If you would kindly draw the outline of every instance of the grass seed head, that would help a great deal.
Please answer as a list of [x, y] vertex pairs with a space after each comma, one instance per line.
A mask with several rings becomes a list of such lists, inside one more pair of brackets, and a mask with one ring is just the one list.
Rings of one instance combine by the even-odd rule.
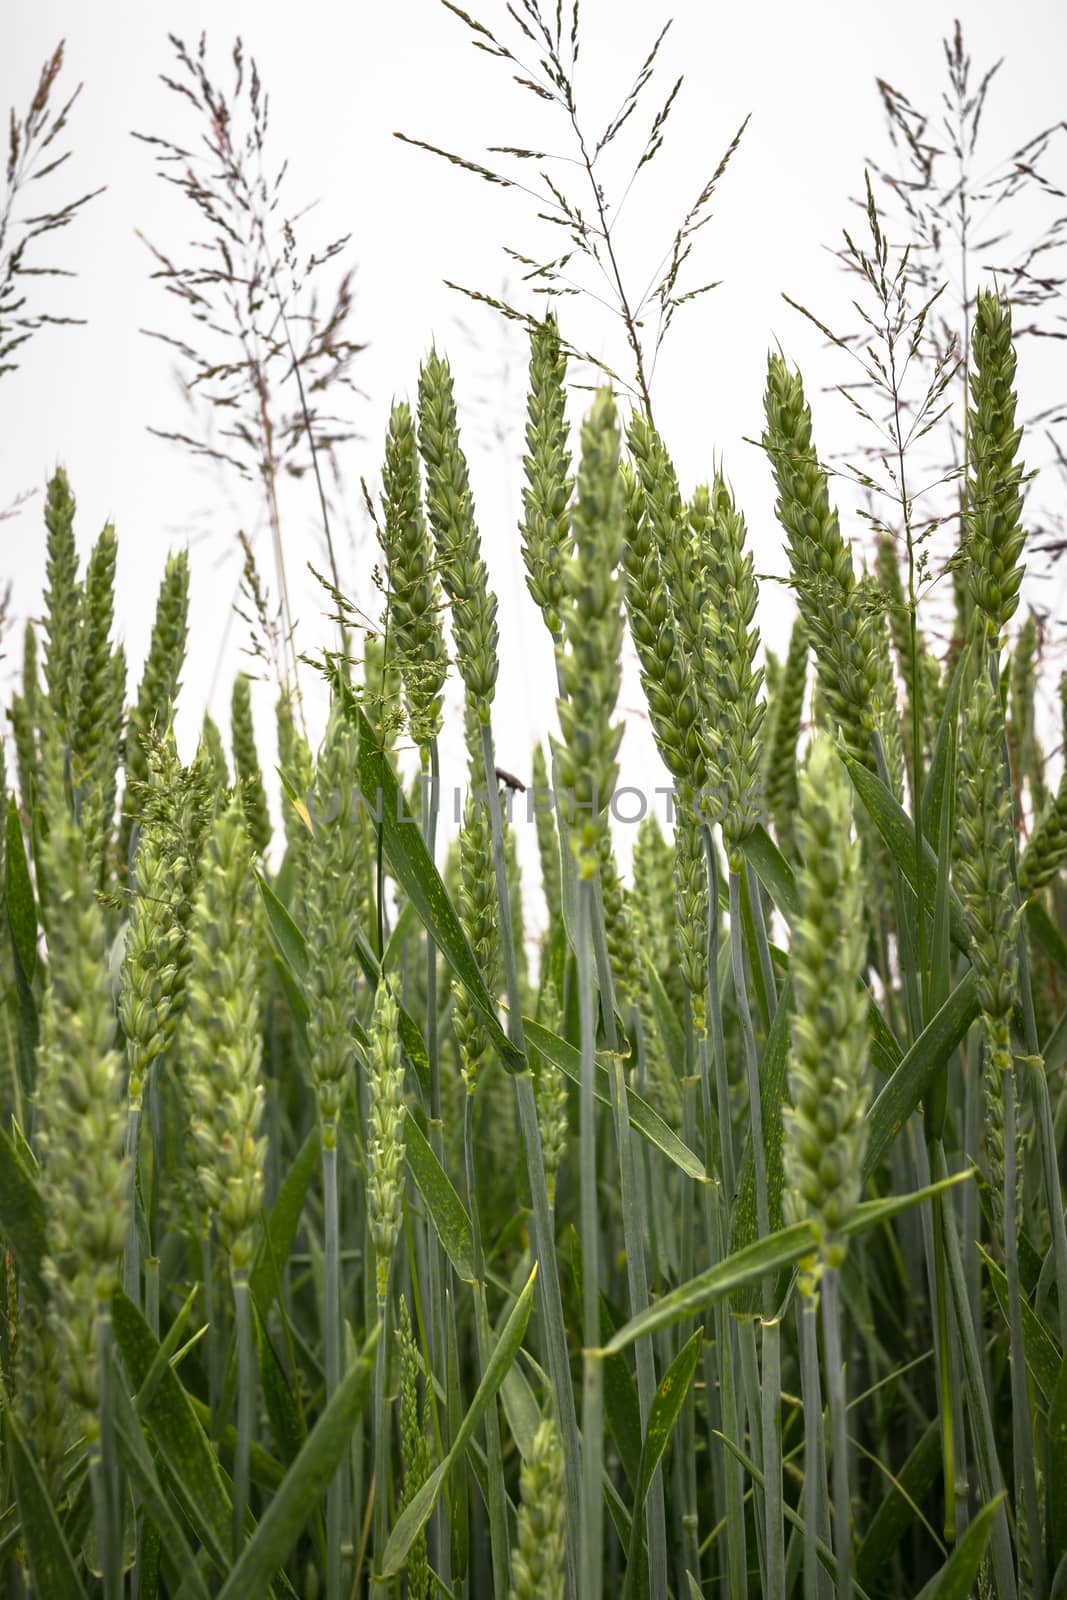
[[383, 976], [376, 991], [368, 1066], [369, 1108], [366, 1151], [368, 1168], [367, 1189], [369, 1225], [377, 1260], [377, 1285], [379, 1298], [384, 1297], [390, 1260], [398, 1237], [402, 1219], [404, 1145], [403, 1122], [403, 1069], [398, 1028], [398, 1007], [389, 979]]
[[475, 519], [467, 465], [460, 443], [451, 371], [447, 361], [432, 351], [421, 368], [419, 381], [418, 442], [426, 470], [427, 508], [433, 533], [441, 582], [451, 605], [457, 666], [482, 721], [487, 721], [496, 686], [498, 634], [496, 597], [490, 590]]
[[554, 640], [562, 629], [561, 610], [564, 595], [563, 568], [571, 552], [569, 504], [573, 487], [566, 415], [566, 364], [555, 319], [550, 313], [545, 322], [532, 327], [525, 465], [526, 485], [523, 490], [524, 517], [520, 527], [528, 587]]
[[384, 475], [384, 521], [381, 532], [388, 573], [388, 601], [394, 649], [403, 685], [412, 737], [421, 750], [440, 732], [442, 717], [442, 693], [449, 663], [442, 628], [442, 599], [436, 571], [434, 551], [423, 514], [418, 449], [414, 422], [408, 404], [399, 401], [392, 406], [386, 444]]
[[64, 1353], [64, 1382], [73, 1401], [90, 1414], [97, 1404], [97, 1362], [94, 1327], [99, 1305], [108, 1301], [118, 1281], [117, 1266], [126, 1236], [129, 1189], [128, 1165], [124, 1156], [125, 1104], [123, 1062], [114, 1045], [115, 1022], [109, 977], [107, 929], [97, 897], [85, 839], [73, 819], [62, 814], [51, 817], [44, 853], [54, 913], [48, 923], [49, 969], [41, 1020], [37, 1091], [41, 1185], [47, 1213], [47, 1255], [44, 1269], [51, 1296], [52, 1327]]
[[[459, 873], [458, 908], [462, 926], [491, 992], [498, 988], [500, 959], [498, 914], [490, 817], [486, 804], [473, 791], [468, 797], [459, 837]], [[465, 987], [457, 982], [454, 987], [454, 1024], [459, 1051], [461, 1072], [468, 1093], [473, 1093], [481, 1070], [491, 1058], [492, 1049], [483, 1024]]]
[[676, 814], [674, 840], [674, 925], [676, 952], [681, 978], [689, 999], [695, 1033], [698, 1038], [707, 1038], [707, 992], [708, 970], [707, 958], [709, 905], [707, 868], [702, 823], [691, 806], [682, 806]]
[[866, 608], [858, 603], [851, 553], [840, 533], [837, 511], [830, 504], [827, 473], [818, 460], [812, 440], [812, 421], [799, 372], [790, 372], [781, 356], [772, 352], [768, 365], [763, 443], [771, 462], [778, 492], [776, 514], [787, 536], [787, 551], [798, 604], [814, 652], [822, 692], [851, 755], [867, 766], [874, 766], [869, 739], [873, 726], [872, 701], [876, 676]]
[[240, 783], [249, 839], [257, 855], [264, 855], [270, 843], [271, 829], [268, 804], [256, 745], [251, 703], [250, 678], [241, 672], [235, 679], [231, 699], [231, 736], [235, 778]]
[[784, 1207], [788, 1221], [811, 1220], [823, 1241], [818, 1262], [806, 1264], [810, 1275], [821, 1263], [837, 1267], [844, 1253], [839, 1234], [859, 1199], [870, 1087], [865, 990], [861, 981], [865, 964], [865, 932], [862, 911], [863, 886], [858, 845], [851, 835], [851, 788], [840, 760], [828, 738], [816, 738], [800, 778], [798, 842], [801, 861], [796, 878], [801, 915], [793, 933], [790, 960], [795, 999], [788, 1070], [789, 1100], [783, 1109], [785, 1190]]
[[264, 1092], [260, 1080], [262, 1042], [259, 993], [260, 941], [256, 924], [258, 901], [244, 810], [235, 798], [214, 821], [207, 841], [201, 882], [192, 913], [189, 937], [190, 958], [182, 1046], [201, 1201], [206, 1218], [214, 1217], [236, 1272], [248, 1268], [252, 1254], [253, 1230], [261, 1210], [266, 1139], [260, 1136]]
[[558, 1429], [550, 1418], [544, 1418], [538, 1426], [529, 1452], [520, 1469], [520, 1501], [517, 1523], [518, 1542], [512, 1556], [513, 1573], [510, 1600], [563, 1600], [565, 1582], [564, 1546], [566, 1535], [566, 1516], [563, 1475], [564, 1466], [562, 1445]]
[[565, 602], [562, 615], [563, 631], [557, 650], [557, 667], [562, 693], [557, 703], [563, 740], [558, 748], [558, 777], [574, 820], [569, 836], [582, 876], [595, 876], [608, 830], [608, 807], [618, 773], [616, 758], [624, 729], [622, 721], [612, 723], [621, 680], [623, 523], [619, 472], [619, 433], [614, 402], [608, 389], [599, 390], [583, 427], [577, 495], [572, 521], [574, 553], [564, 569]]
[[[620, 467], [624, 513], [624, 561], [626, 610], [657, 748], [684, 797], [703, 790], [706, 784], [706, 761], [700, 735], [701, 701], [690, 655], [681, 645], [678, 627], [661, 566], [644, 475], [639, 478], [626, 461]], [[658, 453], [648, 471], [663, 466]]]
[[979, 291], [972, 337], [971, 405], [968, 414], [970, 471], [967, 484], [966, 519], [970, 587], [975, 602], [986, 618], [990, 632], [998, 640], [1017, 607], [1024, 566], [1021, 559], [1024, 541], [1022, 518], [1023, 464], [1016, 459], [1022, 431], [1016, 424], [1015, 357], [1010, 309], [996, 291]]
[[764, 707], [759, 699], [763, 673], [755, 664], [760, 635], [754, 624], [758, 594], [751, 553], [745, 551], [746, 524], [722, 475], [717, 475], [711, 490], [699, 488], [689, 511], [689, 522], [703, 570], [703, 630], [701, 666], [708, 711], [705, 740], [709, 758], [708, 782], [714, 791], [714, 808], [721, 818], [724, 842], [730, 871], [741, 871], [743, 842], [760, 816], [759, 773]]
[[356, 939], [360, 924], [362, 830], [356, 813], [358, 734], [336, 703], [330, 716], [323, 748], [316, 768], [311, 809], [314, 831], [307, 839], [304, 915], [308, 956], [306, 987], [309, 1005], [307, 1034], [310, 1062], [326, 1147], [336, 1142], [336, 1126], [355, 1055], [353, 1031], [359, 970], [356, 955]]

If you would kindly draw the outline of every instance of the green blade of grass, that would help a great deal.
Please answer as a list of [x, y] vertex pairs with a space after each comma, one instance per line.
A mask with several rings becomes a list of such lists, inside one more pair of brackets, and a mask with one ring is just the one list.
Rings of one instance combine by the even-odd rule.
[[940, 1424], [936, 1417], [928, 1426], [904, 1463], [885, 1497], [872, 1517], [856, 1556], [856, 1575], [865, 1586], [877, 1587], [896, 1549], [915, 1519], [914, 1507], [921, 1504], [937, 1479], [941, 1460]]
[[922, 792], [922, 808], [923, 826], [927, 839], [936, 848], [940, 848], [942, 809], [946, 796], [953, 793], [953, 779], [949, 777], [950, 751], [953, 770], [957, 726], [962, 686], [966, 680], [971, 647], [969, 640], [958, 655], [943, 705], [930, 766]]
[[335, 686], [349, 718], [360, 732], [358, 762], [359, 788], [380, 832], [383, 847], [393, 873], [416, 909], [424, 927], [467, 991], [500, 1057], [511, 1071], [521, 1071], [527, 1062], [524, 1054], [509, 1039], [498, 1018], [495, 1004], [438, 872], [426, 848], [416, 819], [412, 816], [390, 766], [380, 750], [375, 732], [342, 676], [335, 677]]
[[975, 974], [970, 969], [909, 1050], [878, 1095], [867, 1117], [867, 1141], [864, 1159], [864, 1176], [869, 1177], [902, 1127], [921, 1101], [934, 1075], [963, 1038], [978, 1012]]
[[685, 1034], [675, 1008], [668, 995], [652, 960], [646, 951], [641, 951], [645, 979], [652, 1002], [658, 1031], [669, 1066], [677, 1079], [682, 1079], [685, 1071]]
[[[856, 791], [910, 889], [914, 891], [919, 881], [916, 859], [914, 824], [904, 809], [876, 775], [846, 755], [844, 760]], [[961, 953], [969, 953], [970, 935], [962, 905], [954, 890], [950, 890], [949, 917], [952, 940]], [[928, 906], [935, 904], [937, 881], [937, 856], [928, 841], [924, 839], [921, 868], [924, 903]]]
[[[1024, 1296], [1021, 1300], [1022, 1323], [1026, 1365], [1046, 1406], [1053, 1402], [1059, 1379], [1062, 1360], [1054, 1342]], [[1007, 1323], [1008, 1311], [1008, 1289], [1007, 1278], [1003, 1270], [979, 1243], [978, 1251], [984, 1263], [1002, 1315]]]
[[[786, 1096], [792, 990], [788, 981], [782, 990], [760, 1064], [759, 1079], [767, 1174], [768, 1202], [771, 1229], [776, 1232], [782, 1225], [782, 1195], [784, 1184], [782, 1157], [782, 1107]], [[730, 1243], [731, 1254], [752, 1243], [758, 1236], [756, 1201], [755, 1170], [750, 1140], [744, 1150], [731, 1226]]]
[[0, 1126], [0, 1233], [12, 1254], [22, 1283], [39, 1305], [46, 1301], [46, 1290], [41, 1268], [46, 1249], [45, 1210], [37, 1184], [5, 1130]]
[[[632, 1089], [627, 1090], [630, 1125], [656, 1147], [686, 1175], [700, 1182], [708, 1181], [704, 1166], [693, 1152], [647, 1102]], [[529, 1043], [573, 1082], [580, 1083], [580, 1052], [566, 1041], [531, 1019], [524, 1018], [524, 1027]], [[610, 1107], [612, 1100], [607, 1069], [598, 1063], [596, 1070], [595, 1097], [601, 1103]]]
[[262, 1236], [257, 1247], [249, 1279], [251, 1291], [263, 1315], [267, 1314], [280, 1287], [279, 1268], [289, 1258], [300, 1223], [308, 1190], [319, 1161], [321, 1143], [318, 1125], [312, 1127], [287, 1172], [270, 1213], [266, 1218]]
[[920, 1593], [918, 1600], [969, 1600], [983, 1561], [996, 1516], [1004, 1497], [999, 1495], [983, 1507], [967, 1528], [957, 1546], [939, 1572]]
[[641, 1538], [642, 1514], [653, 1478], [665, 1451], [690, 1387], [700, 1357], [704, 1331], [702, 1327], [696, 1330], [679, 1352], [658, 1385], [649, 1410], [648, 1420], [642, 1444], [637, 1488], [631, 1513], [632, 1517], [626, 1576], [621, 1600], [628, 1600], [635, 1593], [638, 1565], [638, 1548]]
[[[600, 1353], [610, 1355], [618, 1353], [637, 1339], [709, 1307], [734, 1291], [792, 1265], [819, 1247], [815, 1227], [805, 1220], [782, 1229], [730, 1256], [666, 1295], [618, 1331]], [[893, 1218], [908, 1209], [970, 1177], [968, 1170], [908, 1194], [861, 1203], [841, 1232], [843, 1237], [854, 1237]]]
[[11, 1468], [21, 1525], [23, 1542], [37, 1593], [52, 1600], [86, 1600], [86, 1594], [58, 1518], [49, 1498], [39, 1471], [8, 1405], [4, 1403], [3, 1428], [7, 1458]]
[[183, 1576], [183, 1591], [193, 1600], [209, 1600], [209, 1591], [196, 1565], [196, 1559], [164, 1488], [161, 1484], [141, 1427], [117, 1367], [112, 1392], [114, 1406], [113, 1423], [118, 1452], [139, 1501], [157, 1532], [169, 1559]]
[[253, 1295], [252, 1302], [261, 1387], [274, 1442], [286, 1467], [293, 1464], [307, 1437], [306, 1423], [270, 1337], [258, 1304]]
[[[384, 1578], [396, 1576], [401, 1570], [414, 1540], [429, 1518], [446, 1478], [471, 1438], [483, 1412], [495, 1396], [521, 1345], [532, 1308], [537, 1269], [535, 1265], [512, 1311], [489, 1360], [470, 1406], [455, 1432], [449, 1452], [419, 1489], [394, 1524], [387, 1543], [382, 1564]], [[231, 1600], [225, 1594], [219, 1600]]]
[[[220, 1572], [228, 1571], [232, 1516], [230, 1493], [222, 1471], [184, 1388], [173, 1369], [167, 1364], [141, 1412], [142, 1421], [148, 1426], [160, 1459], [185, 1511]], [[117, 1344], [131, 1382], [139, 1389], [152, 1369], [160, 1346], [136, 1305], [119, 1289], [112, 1300], [113, 1327]]]
[[405, 1157], [415, 1183], [428, 1209], [435, 1231], [459, 1278], [466, 1282], [473, 1282], [477, 1275], [474, 1268], [474, 1244], [471, 1220], [459, 1196], [414, 1118], [408, 1110], [405, 1120]]
[[370, 1396], [373, 1351], [382, 1330], [379, 1323], [371, 1333], [360, 1354], [312, 1430], [220, 1592], [218, 1600], [259, 1600], [289, 1555], [303, 1527], [322, 1498], [351, 1441], [352, 1431]]

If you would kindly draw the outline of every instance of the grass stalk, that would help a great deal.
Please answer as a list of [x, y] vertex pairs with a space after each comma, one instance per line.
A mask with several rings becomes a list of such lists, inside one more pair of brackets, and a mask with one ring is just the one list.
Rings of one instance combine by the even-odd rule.
[[821, 1300], [827, 1387], [829, 1403], [832, 1447], [833, 1503], [833, 1551], [836, 1563], [836, 1600], [851, 1600], [853, 1593], [851, 1537], [851, 1515], [848, 1458], [848, 1414], [841, 1334], [841, 1319], [838, 1272], [829, 1267], [824, 1271], [821, 1286]]
[[595, 911], [594, 884], [589, 878], [579, 879], [577, 901], [577, 950], [581, 1043], [580, 1126], [580, 1235], [582, 1253], [583, 1309], [582, 1495], [581, 1502], [581, 1600], [601, 1600], [603, 1577], [603, 1521], [604, 1505], [601, 1481], [603, 1456], [603, 1366], [595, 1352], [600, 1344], [599, 1285], [600, 1236], [597, 1193], [598, 1183], [595, 1103], [595, 985], [592, 956], [592, 924]]
[[158, 1340], [160, 1328], [160, 1261], [158, 1256], [149, 1256], [145, 1263], [145, 1317], [153, 1334]]
[[[990, 1402], [975, 1324], [972, 1320], [954, 1216], [950, 1207], [942, 1211], [946, 1250], [946, 1266], [959, 1329], [975, 1453], [983, 1500], [987, 1502], [1002, 1495], [1003, 1485]], [[1002, 1499], [994, 1518], [990, 1543], [995, 1587], [999, 1600], [1016, 1600], [1017, 1592], [1006, 1506]], [[948, 1175], [943, 1152], [939, 1146], [934, 1152], [937, 1163], [934, 1175], [939, 1181]]]
[[[510, 1565], [507, 1529], [507, 1511], [499, 1414], [495, 1400], [488, 1407], [485, 1417], [487, 1476], [487, 1504], [489, 1519], [493, 1590], [495, 1600], [506, 1600], [510, 1586]], [[490, 1355], [491, 1338], [485, 1292], [485, 1267], [477, 1184], [474, 1143], [474, 1092], [470, 1089], [464, 1098], [464, 1154], [468, 1207], [472, 1228], [473, 1262], [475, 1273], [474, 1291], [476, 1306], [475, 1330], [479, 1375], [483, 1375]]]
[[[1044, 1561], [1035, 1467], [1030, 1425], [1029, 1398], [1024, 1338], [1018, 1244], [1017, 1199], [1018, 1190], [1015, 1077], [1014, 1067], [1001, 1073], [1004, 1108], [1004, 1139], [1003, 1214], [1005, 1271], [1007, 1276], [1010, 1343], [1009, 1361], [1012, 1402], [1012, 1432], [1016, 1490], [1018, 1578], [1020, 1589], [1044, 1594]], [[1024, 1557], [1029, 1563], [1029, 1571], [1024, 1570]]]
[[[708, 1004], [714, 1065], [721, 1168], [720, 1174], [726, 1205], [732, 1206], [735, 1192], [736, 1172], [722, 1008], [719, 986], [719, 864], [713, 833], [710, 828], [704, 828], [709, 890], [708, 950]], [[706, 1123], [710, 1106], [710, 1089], [703, 1084]], [[705, 1132], [705, 1162], [710, 1158], [710, 1123]]]
[[211, 1225], [208, 1221], [201, 1243], [203, 1288], [204, 1294], [205, 1345], [212, 1433], [214, 1437], [218, 1424], [218, 1409], [221, 1396], [221, 1348], [220, 1329], [217, 1323], [216, 1299], [214, 1284], [214, 1257]]
[[[323, 1122], [321, 1126], [324, 1220], [324, 1270], [323, 1329], [326, 1394], [328, 1403], [340, 1384], [342, 1355], [340, 1236], [337, 1135], [337, 1124]], [[342, 1600], [343, 1562], [342, 1552], [347, 1486], [343, 1459], [327, 1489], [327, 1557], [326, 1600]], [[381, 1339], [379, 1343], [379, 1358], [388, 1341]]]
[[90, 1449], [90, 1479], [98, 1548], [102, 1571], [102, 1589], [104, 1600], [121, 1600], [124, 1590], [123, 1569], [123, 1518], [124, 1506], [113, 1432], [110, 1387], [116, 1376], [112, 1364], [112, 1327], [110, 1302], [97, 1301], [94, 1323], [99, 1392], [97, 1436]]
[[[773, 1300], [773, 1284], [765, 1279], [762, 1290], [763, 1307], [762, 1338], [763, 1368], [759, 1406], [765, 1486], [764, 1493], [766, 1565], [766, 1591], [771, 1600], [785, 1600], [785, 1563], [780, 1414], [780, 1333]], [[749, 1115], [755, 1184], [758, 1236], [765, 1239], [770, 1233], [769, 1199], [758, 1059], [749, 1005], [744, 960], [744, 940], [742, 926], [742, 881], [739, 874], [731, 871], [729, 879], [731, 946], [734, 988], [743, 1045], [749, 1101]]]
[[[535, 1243], [539, 1265], [537, 1293], [548, 1350], [548, 1366], [555, 1390], [563, 1441], [568, 1505], [567, 1565], [569, 1593], [577, 1597], [577, 1566], [574, 1544], [580, 1524], [580, 1451], [553, 1231], [532, 1076], [528, 1070], [515, 1074], [516, 1093], [534, 1215]], [[484, 769], [491, 823], [501, 942], [506, 979], [509, 1036], [519, 1049], [525, 1049], [520, 986], [516, 967], [502, 817], [491, 727], [487, 722], [481, 730]]]
[[256, 1399], [256, 1371], [249, 1282], [247, 1272], [234, 1270], [233, 1285], [238, 1370], [236, 1439], [233, 1480], [233, 1553], [236, 1561], [243, 1546], [250, 1488], [250, 1462]]
[[138, 1162], [141, 1104], [140, 1099], [128, 1107], [125, 1153], [129, 1171], [129, 1215], [127, 1235], [123, 1258], [123, 1288], [128, 1297], [140, 1308], [141, 1282], [140, 1239], [138, 1229]]
[[[597, 975], [607, 1046], [611, 1058], [609, 1072], [614, 1127], [620, 1179], [620, 1201], [631, 1317], [647, 1309], [648, 1285], [644, 1235], [625, 1080], [616, 1025], [613, 989], [600, 880], [594, 880], [594, 941]], [[667, 1538], [662, 1468], [657, 1468], [645, 1507], [650, 1574], [653, 1592], [665, 1592], [667, 1582]], [[656, 1388], [655, 1360], [651, 1336], [636, 1341], [636, 1361], [639, 1413], [644, 1432]]]
[[817, 1554], [817, 1542], [828, 1530], [827, 1490], [824, 1453], [823, 1416], [818, 1351], [818, 1301], [815, 1295], [797, 1295], [796, 1310], [800, 1356], [804, 1433], [803, 1518], [803, 1600], [827, 1600], [828, 1588], [826, 1575]]
[[[389, 1493], [391, 1453], [386, 1391], [389, 1341], [379, 1337], [375, 1353], [373, 1405], [374, 1475], [373, 1534], [373, 1573], [370, 1585], [371, 1600], [386, 1600], [391, 1585], [380, 1577], [389, 1524]], [[387, 1264], [379, 1276], [376, 1297], [377, 1315], [382, 1327], [386, 1326], [391, 1272]]]
[[[428, 1128], [431, 1147], [443, 1168], [445, 1159], [442, 1116], [440, 1050], [438, 1031], [437, 974], [437, 951], [434, 939], [426, 935], [426, 1041], [429, 1079], [429, 1107]], [[444, 1286], [449, 1277], [449, 1264], [439, 1237], [431, 1222], [427, 1219], [427, 1249], [429, 1268], [431, 1314], [427, 1326], [431, 1367], [439, 1375], [443, 1374], [446, 1337]], [[431, 861], [435, 860], [437, 823], [440, 806], [440, 767], [438, 738], [435, 734], [423, 750], [422, 821], [423, 838]], [[450, 1581], [450, 1549], [445, 1524], [443, 1504], [439, 1502], [433, 1513], [439, 1575], [447, 1586]], [[440, 1414], [445, 1433], [443, 1447], [448, 1448], [447, 1418], [443, 1407]]]

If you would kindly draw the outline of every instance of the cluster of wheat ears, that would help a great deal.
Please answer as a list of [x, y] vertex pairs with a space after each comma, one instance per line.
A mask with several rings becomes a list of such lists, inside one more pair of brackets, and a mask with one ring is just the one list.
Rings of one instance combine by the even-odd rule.
[[[580, 430], [568, 426], [570, 352], [553, 312], [532, 318], [520, 541], [529, 591], [555, 649], [557, 734], [532, 755], [546, 935], [535, 950], [492, 733], [500, 640], [447, 359], [434, 349], [389, 419], [376, 513], [384, 602], [381, 627], [361, 636], [335, 577], [342, 645], [321, 655], [330, 715], [315, 749], [291, 678], [276, 705], [282, 836], [275, 840], [246, 675], [233, 684], [230, 756], [210, 715], [186, 761], [172, 732], [188, 635], [189, 557], [167, 560], [141, 683], [130, 696], [114, 607], [117, 537], [108, 526], [79, 564], [73, 489], [60, 468], [46, 487], [47, 586], [4, 738], [0, 1051], [0, 1557], [5, 1595], [114, 1600], [486, 1596], [499, 1600], [728, 1596], [1046, 1597], [1067, 1594], [1067, 1240], [1059, 1165], [1067, 1131], [1067, 776], [1051, 788], [1038, 724], [1039, 626], [1021, 615], [1025, 482], [1010, 299], [991, 281], [976, 294], [968, 324], [951, 644], [937, 651], [919, 621], [927, 564], [898, 452], [900, 526], [881, 521], [870, 572], [842, 530], [800, 373], [778, 352], [768, 359], [762, 432], [798, 615], [783, 659], [760, 649], [757, 575], [725, 468], [684, 491], [650, 410], [637, 316], [628, 324], [636, 382], [583, 394]], [[656, 745], [676, 798], [672, 832], [643, 819], [624, 883], [609, 818], [624, 727], [618, 704], [624, 652], [635, 655]], [[916, 351], [932, 301], [910, 314], [868, 190], [872, 246], [852, 260], [882, 303], [887, 393], [902, 349]], [[459, 838], [439, 838], [444, 690], [453, 669], [462, 683], [467, 770]], [[944, 416], [956, 367], [936, 359], [916, 426]], [[558, 66], [567, 41], [542, 20]]]

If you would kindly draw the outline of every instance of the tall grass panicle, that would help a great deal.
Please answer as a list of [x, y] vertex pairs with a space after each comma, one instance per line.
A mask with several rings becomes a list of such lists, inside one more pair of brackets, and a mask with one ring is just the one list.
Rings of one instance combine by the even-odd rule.
[[434, 536], [440, 580], [450, 603], [457, 665], [482, 723], [488, 722], [498, 671], [497, 602], [488, 585], [488, 577], [475, 518], [467, 465], [460, 443], [451, 371], [447, 361], [432, 350], [419, 372], [418, 442], [425, 466], [427, 509]]
[[531, 327], [528, 410], [524, 467], [526, 481], [523, 491], [524, 516], [520, 528], [528, 588], [554, 641], [562, 631], [561, 612], [564, 593], [563, 568], [570, 555], [569, 505], [573, 488], [566, 410], [566, 361], [555, 316], [550, 312], [543, 323]]
[[55, 92], [64, 65], [65, 41], [61, 41], [42, 66], [25, 114], [9, 108], [3, 181], [0, 190], [0, 377], [18, 370], [17, 352], [44, 327], [80, 324], [79, 318], [42, 309], [30, 295], [30, 285], [36, 293], [44, 280], [72, 276], [70, 269], [44, 264], [38, 257], [38, 241], [64, 231], [101, 189], [92, 190], [61, 204], [41, 200], [35, 185], [48, 182], [66, 163], [73, 152], [61, 148], [60, 137], [66, 130], [82, 85], [57, 103]]
[[215, 820], [206, 841], [201, 882], [192, 911], [189, 934], [189, 964], [181, 1045], [184, 1077], [189, 1097], [198, 1182], [205, 1219], [214, 1219], [236, 1274], [247, 1269], [252, 1259], [253, 1231], [262, 1209], [265, 1137], [260, 1134], [264, 1094], [261, 1078], [262, 1037], [259, 1022], [259, 940], [256, 927], [257, 900], [252, 851], [245, 823], [245, 808], [234, 798]]
[[611, 723], [620, 687], [623, 622], [620, 565], [623, 546], [623, 520], [618, 466], [619, 436], [614, 402], [608, 389], [599, 390], [582, 429], [582, 447], [572, 524], [574, 553], [564, 569], [565, 600], [561, 641], [557, 648], [557, 669], [561, 692], [558, 704], [562, 740], [558, 751], [557, 772], [574, 825], [569, 834], [582, 877], [595, 876], [608, 832], [607, 810], [617, 777], [616, 759], [624, 728], [622, 721]]
[[395, 401], [391, 411], [385, 451], [383, 523], [380, 534], [386, 559], [389, 613], [395, 657], [401, 677], [412, 739], [421, 751], [439, 734], [442, 720], [442, 693], [449, 664], [442, 628], [442, 600], [433, 547], [423, 513], [418, 447], [415, 425], [408, 404]]
[[283, 536], [284, 485], [305, 478], [312, 480], [336, 590], [340, 582], [330, 524], [330, 480], [339, 448], [355, 436], [342, 410], [354, 387], [351, 367], [364, 346], [352, 338], [353, 269], [342, 267], [332, 293], [322, 293], [323, 277], [340, 264], [351, 236], [337, 237], [308, 250], [302, 239], [308, 207], [296, 208], [287, 192], [288, 159], [276, 155], [270, 98], [257, 65], [237, 36], [230, 47], [227, 82], [216, 76], [204, 31], [192, 47], [172, 33], [173, 65], [160, 79], [173, 96], [172, 107], [192, 122], [176, 140], [161, 133], [134, 133], [153, 153], [160, 178], [185, 201], [189, 229], [182, 258], [145, 240], [168, 301], [183, 308], [195, 330], [191, 337], [172, 330], [151, 332], [174, 355], [193, 419], [182, 429], [152, 429], [162, 438], [255, 486], [272, 545], [281, 625], [277, 662], [281, 683], [299, 698], [297, 656]]
[[245, 812], [249, 840], [258, 856], [263, 856], [269, 845], [272, 831], [268, 804], [256, 745], [251, 702], [251, 680], [247, 674], [241, 672], [235, 677], [231, 699], [231, 740], [235, 779], [239, 785]]
[[863, 764], [874, 767], [870, 738], [873, 727], [872, 700], [876, 675], [867, 616], [858, 600], [851, 553], [840, 532], [837, 512], [830, 503], [827, 471], [818, 461], [812, 438], [812, 421], [799, 372], [790, 372], [782, 356], [772, 352], [768, 360], [763, 446], [769, 456], [778, 492], [776, 515], [785, 532], [793, 586], [816, 660], [821, 687], [850, 754]]
[[1023, 465], [1016, 459], [1022, 432], [1016, 421], [1017, 398], [1014, 387], [1016, 364], [1010, 308], [994, 289], [979, 292], [973, 331], [973, 370], [971, 376], [971, 406], [968, 412], [970, 474], [967, 487], [966, 553], [972, 594], [995, 640], [1000, 641], [1006, 625], [1017, 608], [1024, 567], [1021, 559], [1025, 535], [1022, 519]]
[[545, 1418], [539, 1423], [520, 1471], [520, 1499], [517, 1520], [517, 1544], [512, 1555], [512, 1580], [510, 1600], [563, 1600], [565, 1580], [564, 1547], [566, 1518], [563, 1484], [563, 1452], [558, 1430], [551, 1418]]

